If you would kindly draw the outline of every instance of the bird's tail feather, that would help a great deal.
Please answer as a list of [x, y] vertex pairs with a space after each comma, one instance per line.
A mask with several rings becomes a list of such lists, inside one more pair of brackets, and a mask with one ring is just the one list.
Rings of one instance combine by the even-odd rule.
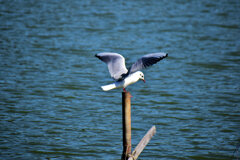
[[112, 83], [114, 84], [104, 85], [106, 86], [101, 86], [102, 90], [107, 91], [117, 88], [116, 84]]

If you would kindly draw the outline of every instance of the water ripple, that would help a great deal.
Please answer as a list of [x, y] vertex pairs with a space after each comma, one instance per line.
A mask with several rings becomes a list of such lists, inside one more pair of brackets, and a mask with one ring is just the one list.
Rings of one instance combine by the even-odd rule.
[[239, 34], [240, 30], [239, 21], [239, 4], [238, 0], [228, 1], [170, 1], [162, 1], [129, 1], [125, 2], [111, 1], [53, 1], [49, 2], [37, 1], [28, 2], [16, 1], [0, 1], [0, 96], [0, 126], [1, 130], [0, 141], [1, 159], [120, 159], [122, 152], [121, 90], [103, 92], [99, 86], [113, 82], [107, 71], [107, 66], [94, 57], [96, 53], [106, 51], [119, 52], [126, 57], [127, 66], [131, 65], [135, 60], [146, 53], [162, 51], [169, 53], [169, 57], [163, 61], [144, 71], [147, 83], [138, 82], [128, 88], [132, 95], [132, 144], [134, 148], [149, 128], [155, 124], [157, 128], [157, 133], [139, 157], [145, 159], [239, 159], [239, 148], [234, 152], [239, 144], [239, 108], [240, 98], [239, 71], [240, 51]]

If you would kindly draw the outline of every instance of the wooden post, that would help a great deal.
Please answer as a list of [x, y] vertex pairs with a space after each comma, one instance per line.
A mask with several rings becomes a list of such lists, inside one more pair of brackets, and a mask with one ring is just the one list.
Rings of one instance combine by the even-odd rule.
[[123, 147], [122, 160], [127, 160], [128, 158], [131, 154], [131, 96], [130, 92], [122, 92], [122, 117], [123, 135]]
[[148, 143], [152, 137], [156, 132], [156, 127], [154, 126], [149, 130], [139, 143], [133, 152], [132, 154], [131, 151], [131, 96], [130, 92], [122, 92], [122, 119], [123, 137], [123, 151], [122, 155], [121, 160], [137, 160], [138, 157]]

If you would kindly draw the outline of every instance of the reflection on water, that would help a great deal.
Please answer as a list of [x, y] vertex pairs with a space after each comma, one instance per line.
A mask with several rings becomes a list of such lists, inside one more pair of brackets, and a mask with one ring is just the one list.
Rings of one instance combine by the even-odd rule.
[[134, 2], [100, 1], [53, 1], [49, 2], [37, 1], [28, 2], [16, 1], [0, 1], [0, 95], [0, 130], [0, 158], [5, 159], [120, 159], [122, 150], [121, 101], [121, 90], [115, 90], [108, 92], [101, 91], [100, 86], [112, 82], [108, 73], [106, 65], [94, 57], [97, 52], [110, 51], [121, 53], [126, 59], [128, 66], [138, 58], [147, 53], [161, 51], [169, 53], [169, 57], [165, 60], [144, 71], [147, 83], [138, 82], [128, 88], [132, 95], [132, 145], [135, 146], [150, 127], [156, 125], [157, 133], [142, 153], [139, 159], [236, 159], [240, 157], [239, 150], [235, 151], [240, 142], [239, 134], [240, 116], [239, 104], [240, 100], [240, 44], [239, 40], [240, 26], [240, 4], [237, 0], [229, 1], [201, 1], [197, 2], [173, 1], [153, 1]]

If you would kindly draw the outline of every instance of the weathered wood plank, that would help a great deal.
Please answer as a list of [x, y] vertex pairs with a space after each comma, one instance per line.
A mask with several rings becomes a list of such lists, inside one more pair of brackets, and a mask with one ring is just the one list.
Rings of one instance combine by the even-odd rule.
[[149, 142], [153, 136], [156, 132], [156, 127], [154, 126], [152, 126], [142, 139], [136, 147], [132, 154], [133, 158], [131, 157], [127, 160], [134, 160], [132, 159], [136, 160], [141, 153], [145, 147]]

